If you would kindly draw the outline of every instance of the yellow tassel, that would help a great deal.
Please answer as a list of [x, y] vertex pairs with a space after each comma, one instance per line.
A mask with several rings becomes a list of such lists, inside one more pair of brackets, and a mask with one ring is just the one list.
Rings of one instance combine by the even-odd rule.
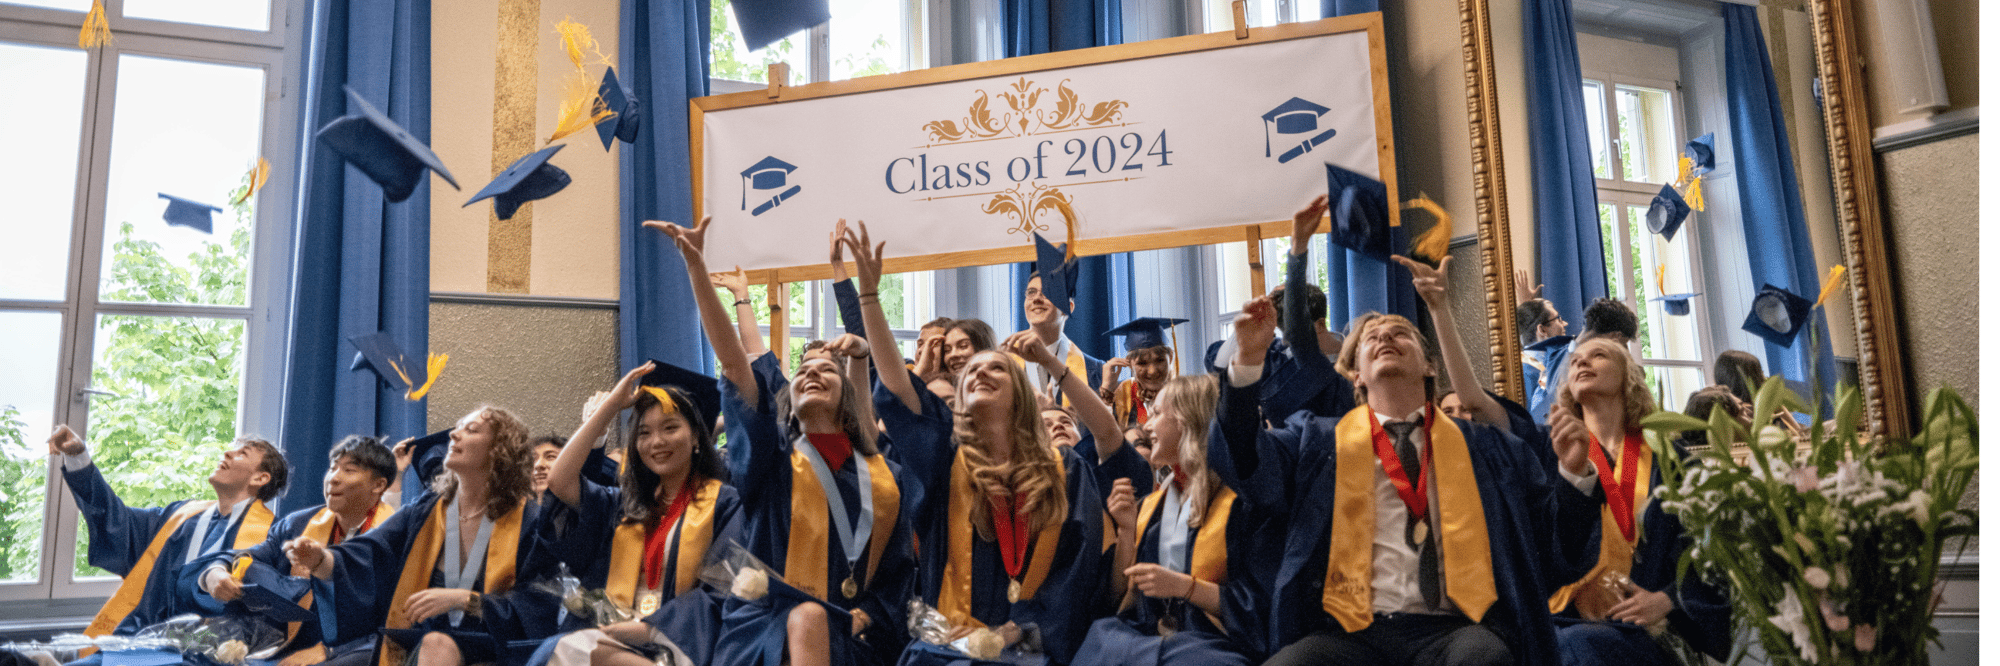
[[566, 54], [574, 66], [579, 69], [585, 68], [587, 56], [594, 56], [594, 62], [608, 66], [612, 64], [608, 56], [600, 51], [598, 42], [593, 38], [588, 27], [567, 17], [558, 23], [556, 29], [561, 38], [560, 42]]
[[1695, 177], [1687, 186], [1683, 197], [1691, 209], [1701, 212], [1705, 212], [1705, 200], [1701, 186], [1703, 177]]
[[442, 354], [432, 354], [428, 356], [426, 373], [427, 379], [420, 387], [416, 387], [406, 393], [406, 400], [411, 401], [421, 400], [434, 385], [448, 362], [448, 355]]
[[81, 28], [78, 43], [80, 48], [89, 49], [108, 45], [112, 40], [112, 34], [108, 26], [105, 9], [102, 0], [95, 0]]
[[1693, 161], [1691, 157], [1684, 155], [1679, 158], [1675, 183], [1684, 183], [1689, 180], [1693, 165]]
[[1666, 266], [1663, 264], [1656, 268], [1656, 285], [1659, 295], [1664, 295], [1667, 293], [1665, 285], [1665, 280]]
[[670, 415], [677, 413], [677, 406], [668, 393], [663, 388], [652, 386], [641, 386], [640, 389], [656, 398], [661, 403], [661, 408], [665, 414]]
[[1818, 307], [1824, 304], [1828, 299], [1842, 284], [1847, 270], [1844, 265], [1834, 265], [1829, 270], [1827, 281], [1818, 297], [1814, 307]]
[[599, 122], [614, 117], [616, 113], [607, 108], [598, 92], [597, 85], [579, 69], [575, 76], [567, 77], [565, 85], [565, 96], [559, 107], [559, 115], [556, 129], [546, 141], [550, 143], [593, 126]]
[[248, 187], [229, 204], [233, 207], [241, 205], [257, 192], [267, 182], [270, 165], [265, 158], [259, 157], [257, 163], [247, 175], [249, 180]]
[[1412, 251], [1416, 258], [1434, 263], [1440, 261], [1448, 254], [1452, 224], [1450, 215], [1426, 195], [1420, 194], [1418, 198], [1404, 203], [1403, 210], [1420, 209], [1431, 214], [1436, 220], [1435, 224], [1412, 243]]

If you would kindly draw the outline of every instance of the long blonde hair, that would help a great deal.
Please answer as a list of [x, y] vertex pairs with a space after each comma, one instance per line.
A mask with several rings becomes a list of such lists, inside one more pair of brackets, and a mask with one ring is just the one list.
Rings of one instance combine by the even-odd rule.
[[[988, 353], [1001, 354], [1009, 376], [1009, 389], [1015, 402], [1007, 418], [1008, 442], [995, 443], [983, 441], [971, 413], [959, 411], [954, 414], [953, 434], [972, 472], [964, 481], [981, 497], [1011, 497], [1024, 494], [1027, 498], [1018, 510], [1027, 515], [1031, 534], [1064, 520], [1069, 511], [1064, 471], [1040, 418], [1040, 409], [1027, 376], [1011, 355], [997, 351], [976, 353], [967, 365]], [[995, 539], [989, 502], [975, 502], [971, 508], [973, 527], [983, 540]], [[987, 451], [996, 446], [1010, 446], [1008, 462], [997, 463]], [[961, 410], [966, 401], [961, 394], [958, 400]], [[960, 393], [965, 381], [960, 377]]]
[[1556, 397], [1555, 409], [1567, 411], [1581, 419], [1582, 407], [1574, 395], [1575, 385], [1567, 380], [1574, 367], [1573, 360], [1581, 357], [1586, 350], [1600, 348], [1608, 350], [1609, 356], [1623, 365], [1623, 413], [1625, 428], [1630, 429], [1637, 428], [1641, 419], [1655, 410], [1655, 404], [1647, 384], [1643, 368], [1632, 358], [1626, 348], [1608, 338], [1596, 337], [1584, 340], [1566, 358], [1567, 367], [1559, 370], [1564, 380], [1563, 387]]
[[1157, 403], [1169, 410], [1182, 423], [1182, 436], [1178, 444], [1177, 463], [1191, 481], [1185, 491], [1192, 507], [1188, 522], [1189, 529], [1200, 528], [1210, 498], [1221, 485], [1221, 479], [1207, 466], [1207, 445], [1210, 426], [1218, 403], [1219, 385], [1213, 374], [1180, 375], [1167, 382], [1156, 399]]

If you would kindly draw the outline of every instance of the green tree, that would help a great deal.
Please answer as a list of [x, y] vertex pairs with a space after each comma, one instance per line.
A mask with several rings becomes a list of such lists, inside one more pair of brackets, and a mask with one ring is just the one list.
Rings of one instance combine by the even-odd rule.
[[[710, 34], [711, 38], [710, 56], [711, 60], [710, 75], [715, 78], [743, 81], [762, 82], [766, 80], [766, 70], [769, 65], [784, 62], [795, 47], [788, 37], [750, 54], [753, 61], [738, 60], [737, 51], [745, 46], [742, 39], [731, 27], [729, 1], [725, 0], [710, 0], [711, 10]], [[808, 72], [791, 71], [792, 84], [803, 83]]]

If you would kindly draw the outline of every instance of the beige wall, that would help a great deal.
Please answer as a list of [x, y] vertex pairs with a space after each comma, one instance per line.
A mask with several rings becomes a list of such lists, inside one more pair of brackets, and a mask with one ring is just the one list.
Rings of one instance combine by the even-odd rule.
[[[502, 155], [494, 165], [496, 59], [501, 57], [500, 13], [521, 10], [538, 16], [533, 44], [509, 44], [509, 48], [530, 49], [538, 71], [534, 80], [505, 82], [510, 86], [527, 86], [534, 94], [534, 148], [538, 150], [554, 128], [567, 76], [575, 71], [561, 49], [555, 25], [566, 17], [590, 27], [603, 53], [616, 60], [618, 0], [443, 0], [433, 4], [433, 147], [445, 162], [456, 167], [465, 191], [432, 198], [432, 290], [442, 292], [488, 292], [490, 202], [462, 207], [490, 178], [519, 155]], [[618, 268], [618, 178], [616, 153], [603, 150], [594, 131], [585, 130], [560, 141], [568, 145], [551, 161], [569, 173], [573, 182], [560, 193], [522, 209], [532, 213], [532, 229], [525, 268], [529, 295], [616, 299]], [[601, 64], [587, 67], [593, 84], [602, 75]]]
[[[1978, 107], [1978, 90], [1979, 2], [1972, 0], [1928, 0], [1950, 106], [1944, 112]], [[1903, 42], [1896, 36], [1884, 35], [1872, 2], [1856, 2], [1855, 21], [1862, 38], [1863, 56], [1869, 64], [1886, 63], [1888, 49]], [[1882, 127], [1925, 118], [1922, 114], [1899, 114], [1885, 84], [1888, 73], [1872, 65], [1868, 75], [1870, 87], [1868, 97], [1875, 127]]]
[[452, 357], [446, 378], [428, 396], [428, 422], [432, 430], [444, 429], [481, 404], [507, 408], [526, 423], [534, 434], [571, 434], [580, 423], [582, 407], [595, 390], [608, 390], [618, 377], [616, 309], [449, 302], [431, 305], [432, 350], [448, 350]]

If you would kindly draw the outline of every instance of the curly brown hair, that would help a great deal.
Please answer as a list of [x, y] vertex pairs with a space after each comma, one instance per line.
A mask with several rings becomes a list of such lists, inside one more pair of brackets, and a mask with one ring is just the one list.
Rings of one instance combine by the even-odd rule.
[[1575, 366], [1573, 361], [1583, 358], [1588, 350], [1601, 349], [1622, 364], [1623, 382], [1624, 421], [1627, 428], [1636, 428], [1643, 417], [1655, 411], [1655, 404], [1647, 384], [1643, 368], [1630, 355], [1624, 346], [1608, 338], [1597, 337], [1585, 340], [1567, 357], [1570, 367], [1561, 369], [1564, 379], [1563, 388], [1556, 397], [1555, 409], [1566, 411], [1578, 417], [1582, 418], [1582, 407], [1574, 395], [1576, 384], [1568, 381], [1569, 375]]
[[[461, 425], [475, 419], [485, 422], [490, 430], [489, 473], [487, 483], [486, 516], [498, 518], [531, 496], [533, 459], [529, 429], [523, 422], [505, 409], [483, 404], [459, 421]], [[455, 495], [458, 485], [458, 475], [448, 469], [433, 481], [432, 488], [440, 497], [440, 502], [449, 502]]]
[[[1011, 497], [1025, 494], [1026, 500], [1018, 509], [1027, 516], [1031, 534], [1064, 520], [1069, 511], [1064, 469], [1040, 419], [1041, 410], [1026, 374], [1011, 354], [993, 349], [974, 355], [967, 363], [968, 368], [981, 357], [990, 354], [1001, 354], [1009, 375], [1009, 390], [1015, 401], [1007, 420], [1010, 442], [984, 442], [979, 434], [972, 415], [964, 411], [954, 413], [953, 437], [967, 458], [971, 473], [964, 482], [983, 497]], [[973, 527], [983, 540], [995, 539], [989, 502], [975, 502], [971, 508]], [[1007, 463], [997, 462], [989, 452], [999, 446], [1009, 447]], [[963, 375], [959, 381], [959, 405], [965, 405]]]

